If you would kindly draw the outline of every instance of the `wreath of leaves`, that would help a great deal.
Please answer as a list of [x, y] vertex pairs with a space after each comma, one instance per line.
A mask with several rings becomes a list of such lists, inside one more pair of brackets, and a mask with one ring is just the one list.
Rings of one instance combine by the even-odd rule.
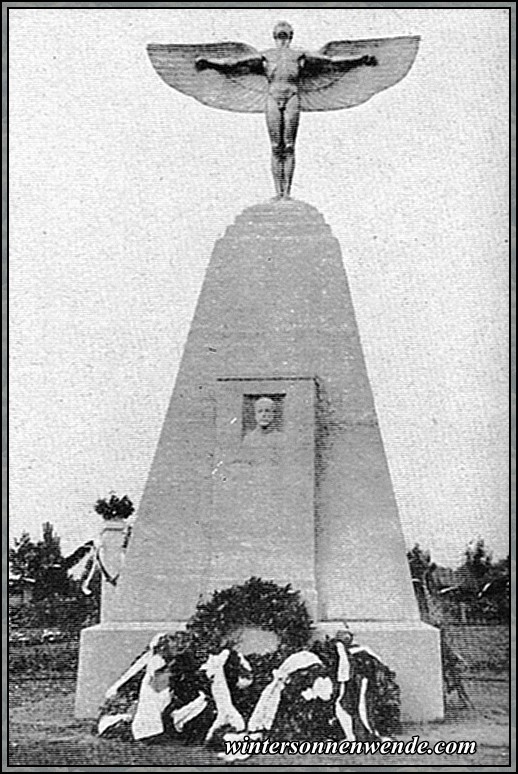
[[[369, 735], [357, 716], [356, 710], [362, 678], [368, 676], [368, 688], [366, 697], [367, 713], [371, 723], [378, 733], [388, 736], [396, 735], [401, 731], [400, 720], [400, 691], [395, 672], [372, 656], [369, 652], [360, 650], [353, 654], [349, 653], [352, 674], [347, 690], [344, 706], [354, 718], [354, 728], [358, 739], [366, 739], [377, 738]], [[335, 642], [327, 637], [323, 640], [316, 641], [310, 648], [321, 660], [329, 674], [336, 674], [338, 666], [338, 659]], [[355, 644], [351, 635], [351, 645]]]
[[[227, 646], [232, 650], [224, 669], [233, 704], [247, 721], [272, 674], [289, 654], [309, 648], [321, 659], [323, 665], [311, 667], [291, 677], [284, 690], [275, 724], [270, 733], [271, 738], [289, 739], [342, 739], [343, 733], [333, 712], [338, 690], [335, 685], [333, 700], [325, 702], [318, 698], [307, 702], [301, 691], [312, 685], [317, 676], [337, 674], [338, 658], [334, 642], [329, 640], [310, 642], [311, 620], [299, 593], [289, 585], [282, 587], [272, 582], [253, 577], [246, 582], [215, 593], [209, 601], [198, 603], [196, 611], [187, 624], [186, 631], [165, 635], [156, 643], [153, 652], [163, 657], [169, 677], [171, 701], [164, 714], [164, 737], [178, 737], [172, 724], [171, 712], [196, 698], [201, 690], [210, 698], [206, 710], [188, 724], [180, 736], [184, 743], [201, 743], [216, 714], [216, 707], [212, 698], [208, 678], [198, 669], [209, 655], [217, 653]], [[352, 656], [352, 678], [347, 697], [348, 709], [355, 719], [355, 731], [358, 738], [370, 738], [366, 730], [355, 715], [362, 674], [369, 676], [369, 689], [367, 696], [368, 713], [376, 729], [383, 734], [395, 734], [399, 727], [400, 696], [394, 673], [367, 653], [360, 652]], [[279, 638], [279, 645], [274, 652], [246, 655], [253, 673], [253, 683], [242, 691], [238, 679], [241, 667], [232, 639], [241, 627], [253, 627], [272, 632]], [[141, 677], [130, 680], [115, 698], [106, 702], [100, 714], [135, 713]], [[123, 736], [122, 730], [129, 735], [129, 727], [125, 723], [116, 725], [106, 736]], [[225, 729], [221, 729], [211, 743], [218, 746]]]
[[243, 627], [252, 627], [270, 631], [277, 635], [279, 642], [278, 653], [284, 658], [290, 653], [307, 647], [312, 622], [298, 591], [293, 590], [290, 584], [283, 587], [271, 581], [264, 581], [257, 577], [253, 577], [241, 585], [235, 585], [227, 589], [215, 592], [209, 602], [199, 602], [196, 611], [187, 624], [187, 630], [197, 641], [201, 649], [210, 652], [218, 652], [225, 647], [232, 646], [232, 634]]

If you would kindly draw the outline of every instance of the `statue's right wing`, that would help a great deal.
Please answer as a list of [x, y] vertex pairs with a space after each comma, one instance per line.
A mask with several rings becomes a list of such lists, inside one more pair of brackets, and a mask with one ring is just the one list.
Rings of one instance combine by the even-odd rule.
[[267, 80], [265, 74], [258, 72], [252, 72], [246, 67], [235, 67], [232, 73], [224, 73], [209, 68], [200, 70], [196, 66], [196, 59], [201, 58], [212, 60], [243, 60], [261, 56], [256, 49], [246, 44], [235, 42], [221, 42], [223, 43], [190, 45], [178, 44], [149, 44], [147, 50], [151, 61], [156, 71], [167, 84], [179, 91], [189, 95], [208, 106], [238, 112], [264, 112], [267, 92]]

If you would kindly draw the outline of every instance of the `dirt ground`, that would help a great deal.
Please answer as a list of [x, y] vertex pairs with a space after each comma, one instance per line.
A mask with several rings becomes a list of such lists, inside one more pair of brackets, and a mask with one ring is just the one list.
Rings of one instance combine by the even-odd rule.
[[[38, 652], [31, 647], [26, 652], [30, 661], [16, 663], [20, 649], [10, 649], [12, 671], [9, 688], [9, 765], [15, 767], [51, 766], [54, 771], [57, 767], [107, 766], [128, 767], [154, 767], [192, 769], [226, 766], [215, 753], [200, 746], [186, 746], [175, 741], [156, 744], [101, 740], [95, 736], [95, 722], [74, 719], [75, 678], [73, 670], [57, 675], [49, 668], [58, 664], [61, 645], [53, 645], [48, 648], [55, 655], [44, 664]], [[474, 755], [357, 755], [256, 755], [233, 766], [268, 767], [297, 766], [299, 771], [307, 767], [338, 768], [343, 771], [349, 767], [404, 766], [409, 770], [439, 766], [447, 770], [451, 767], [505, 767], [509, 766], [509, 635], [506, 627], [457, 627], [449, 630], [450, 642], [466, 661], [465, 686], [474, 709], [462, 709], [456, 696], [448, 699], [444, 721], [434, 723], [405, 725], [399, 738], [406, 742], [416, 735], [432, 744], [438, 741], [476, 741], [477, 749]], [[29, 676], [23, 663], [42, 663], [42, 669]]]
[[[47, 679], [43, 680], [12, 680], [10, 688], [10, 719], [9, 762], [11, 766], [98, 766], [206, 767], [223, 765], [217, 754], [202, 747], [188, 747], [175, 743], [156, 745], [100, 740], [94, 736], [94, 723], [74, 720], [73, 709], [75, 683], [74, 679]], [[256, 755], [239, 766], [339, 766], [343, 771], [346, 766], [375, 766], [400, 765], [416, 767], [428, 766], [509, 766], [508, 684], [505, 680], [493, 678], [489, 680], [467, 680], [466, 685], [475, 710], [462, 710], [450, 701], [444, 722], [405, 726], [400, 738], [408, 741], [416, 734], [432, 743], [439, 740], [477, 741], [476, 755], [427, 755], [425, 759], [409, 755], [393, 756], [369, 755], [326, 756]]]

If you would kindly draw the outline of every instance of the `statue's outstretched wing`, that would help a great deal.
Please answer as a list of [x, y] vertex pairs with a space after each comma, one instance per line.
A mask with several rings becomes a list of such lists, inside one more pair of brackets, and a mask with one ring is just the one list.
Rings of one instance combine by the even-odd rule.
[[414, 62], [417, 53], [420, 37], [398, 37], [397, 38], [331, 42], [325, 45], [318, 53], [328, 57], [338, 57], [346, 59], [357, 59], [367, 55], [376, 58], [375, 66], [360, 66], [347, 70], [338, 63], [330, 63], [312, 70], [310, 59], [306, 73], [302, 77], [300, 85], [301, 111], [325, 111], [353, 107], [366, 101], [377, 93], [394, 85], [406, 75]]
[[222, 42], [213, 44], [186, 45], [180, 44], [149, 44], [147, 50], [153, 66], [162, 79], [170, 86], [193, 97], [204, 104], [212, 107], [239, 112], [264, 112], [267, 89], [267, 81], [264, 74], [250, 72], [249, 67], [237, 68], [230, 74], [207, 68], [202, 70], [196, 67], [196, 59], [201, 58], [213, 60], [240, 60], [261, 56], [256, 49], [246, 44], [235, 42]]

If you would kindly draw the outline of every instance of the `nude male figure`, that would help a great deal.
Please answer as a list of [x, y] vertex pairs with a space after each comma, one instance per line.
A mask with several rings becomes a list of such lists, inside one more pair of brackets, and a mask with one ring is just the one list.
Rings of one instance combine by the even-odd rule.
[[301, 79], [309, 74], [316, 75], [327, 67], [332, 66], [334, 70], [344, 72], [362, 66], [374, 66], [378, 63], [375, 56], [367, 55], [357, 58], [330, 57], [317, 53], [312, 53], [290, 48], [294, 29], [286, 22], [279, 22], [272, 31], [276, 46], [257, 55], [240, 59], [207, 59], [202, 57], [196, 58], [196, 67], [200, 70], [210, 68], [229, 75], [242, 75], [246, 73], [266, 75], [268, 86], [265, 114], [272, 152], [271, 166], [277, 198], [289, 198], [295, 165], [295, 155], [294, 150], [300, 115], [300, 101], [299, 86]]

